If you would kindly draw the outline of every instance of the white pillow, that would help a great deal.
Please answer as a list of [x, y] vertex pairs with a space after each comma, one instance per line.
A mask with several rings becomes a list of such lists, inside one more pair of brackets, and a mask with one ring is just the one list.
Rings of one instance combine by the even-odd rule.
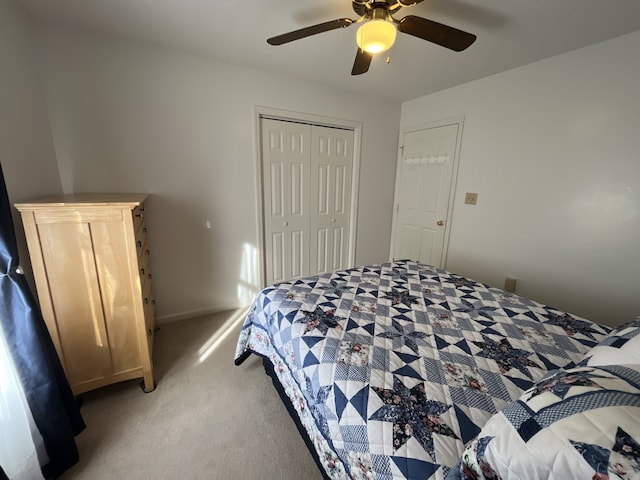
[[640, 364], [640, 317], [632, 321], [624, 324], [616, 328], [604, 339], [596, 346], [591, 349], [585, 356], [586, 364], [590, 366], [615, 365], [634, 364]]
[[486, 480], [493, 479], [511, 480], [540, 479], [558, 480], [577, 479], [640, 479], [640, 365], [614, 366], [602, 367], [579, 367], [567, 370], [561, 370], [538, 382], [518, 400], [507, 405], [503, 411], [491, 417], [476, 439], [467, 445], [460, 462], [459, 471], [462, 479]]

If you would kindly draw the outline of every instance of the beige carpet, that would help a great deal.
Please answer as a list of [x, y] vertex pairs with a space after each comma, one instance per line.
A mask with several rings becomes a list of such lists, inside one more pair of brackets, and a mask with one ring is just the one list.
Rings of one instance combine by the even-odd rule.
[[232, 311], [162, 326], [156, 337], [154, 353], [155, 376], [158, 386], [154, 393], [144, 394], [137, 380], [125, 382], [84, 394], [81, 410], [88, 428], [76, 438], [80, 454], [80, 462], [62, 476], [61, 480], [88, 479], [321, 479], [321, 475], [289, 415], [264, 370], [259, 357], [253, 356], [238, 368], [232, 363], [243, 312]]

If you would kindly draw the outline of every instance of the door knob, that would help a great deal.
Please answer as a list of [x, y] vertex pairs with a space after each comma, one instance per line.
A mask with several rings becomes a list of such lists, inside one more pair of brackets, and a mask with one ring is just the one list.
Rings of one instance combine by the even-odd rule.
[[286, 226], [284, 227], [288, 226], [288, 222], [284, 221], [286, 222], [283, 222], [283, 226]]
[[439, 220], [438, 222], [437, 220], [437, 224], [438, 226], [442, 226], [444, 225], [444, 221], [443, 220]]
[[332, 221], [330, 222], [335, 223], [336, 221], [336, 219], [334, 218], [330, 220]]

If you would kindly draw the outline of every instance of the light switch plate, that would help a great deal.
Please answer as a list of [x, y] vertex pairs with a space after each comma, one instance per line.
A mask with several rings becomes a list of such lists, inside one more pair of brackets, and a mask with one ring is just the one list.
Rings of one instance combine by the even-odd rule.
[[465, 204], [474, 205], [478, 204], [477, 203], [477, 199], [478, 195], [477, 193], [473, 193], [467, 192], [465, 196]]

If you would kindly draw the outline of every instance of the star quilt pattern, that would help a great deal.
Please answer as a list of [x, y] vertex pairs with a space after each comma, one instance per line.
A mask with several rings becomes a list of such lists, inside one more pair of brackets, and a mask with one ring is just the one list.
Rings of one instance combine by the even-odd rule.
[[297, 413], [329, 478], [386, 479], [416, 478], [442, 480], [458, 462], [466, 444], [476, 437], [488, 419], [531, 387], [549, 371], [576, 365], [588, 350], [604, 338], [610, 329], [561, 311], [437, 268], [406, 259], [377, 265], [354, 268], [273, 285], [260, 292], [250, 308], [238, 340], [235, 359], [237, 365], [253, 352], [270, 361], [278, 378]]

